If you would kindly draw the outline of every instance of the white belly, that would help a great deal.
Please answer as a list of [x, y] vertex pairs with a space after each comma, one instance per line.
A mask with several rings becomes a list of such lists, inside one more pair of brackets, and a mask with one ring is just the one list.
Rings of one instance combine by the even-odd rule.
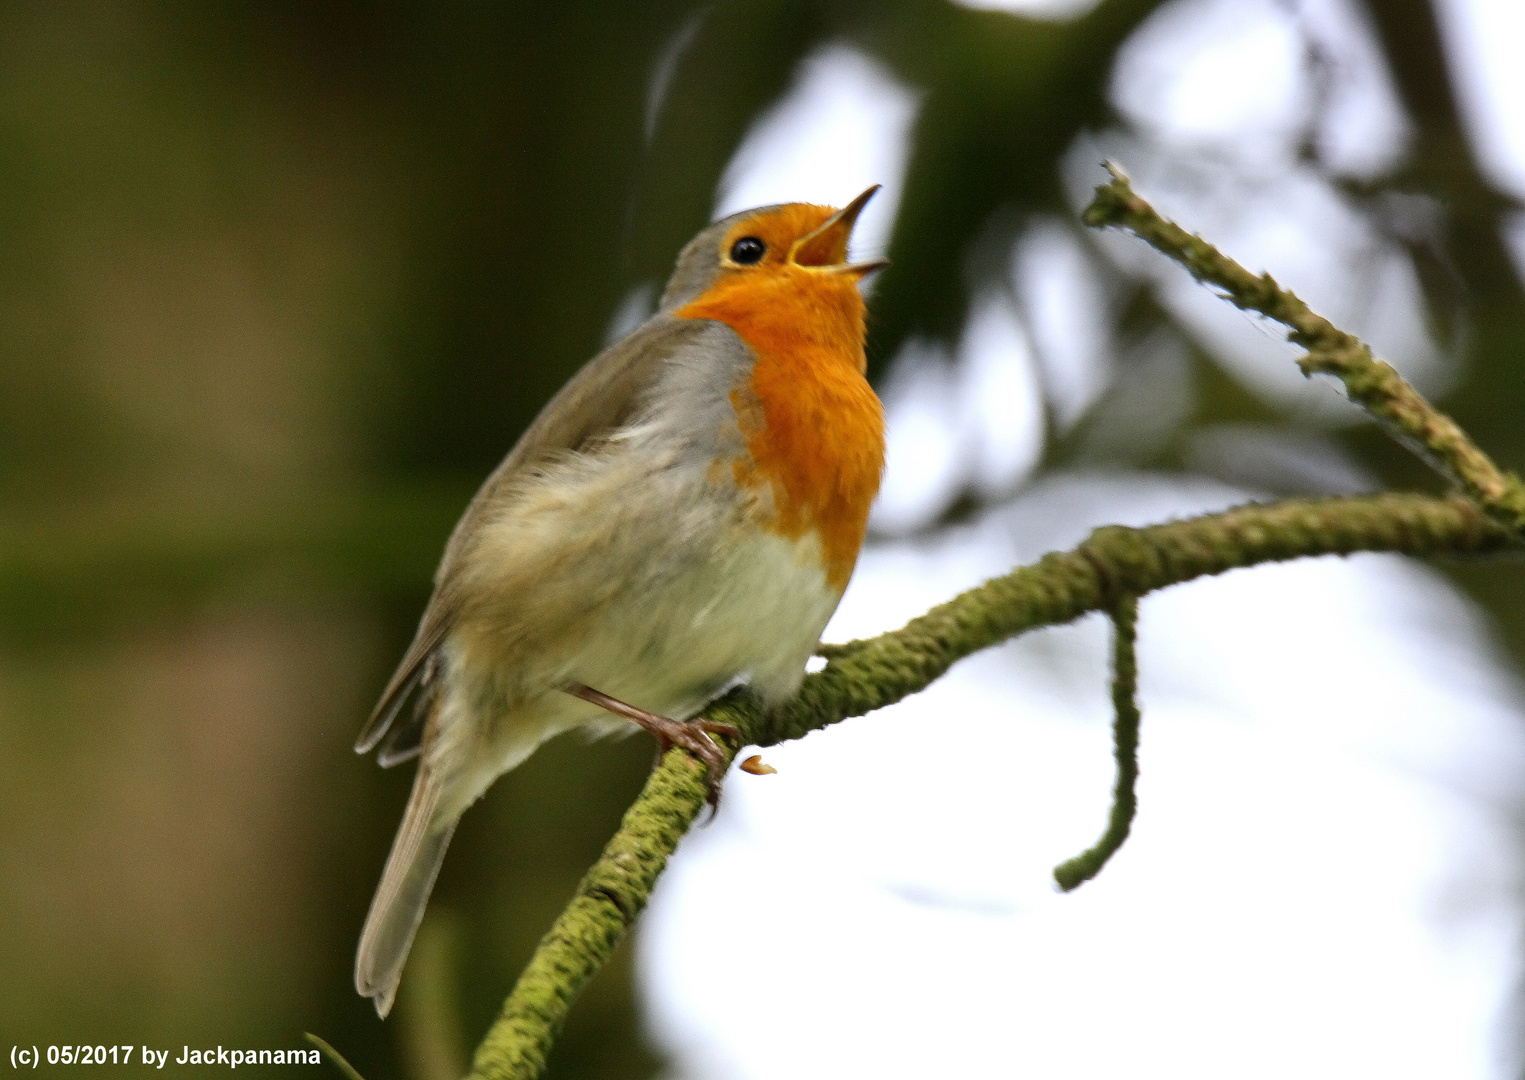
[[631, 729], [633, 725], [559, 689], [575, 681], [648, 711], [686, 720], [728, 686], [745, 679], [766, 701], [784, 700], [798, 688], [807, 661], [841, 596], [825, 579], [818, 539], [812, 532], [794, 540], [761, 529], [757, 510], [699, 474], [677, 469], [666, 498], [632, 505], [625, 478], [598, 472], [569, 499], [564, 482], [544, 504], [521, 505], [496, 524], [477, 557], [475, 596], [487, 598], [463, 618], [447, 640], [436, 736], [427, 751], [431, 765], [447, 782], [457, 813], [549, 737], [582, 725], [600, 733]]
[[609, 618], [594, 630], [570, 668], [579, 680], [622, 700], [677, 718], [689, 717], [721, 690], [739, 679], [747, 681], [766, 701], [775, 702], [793, 695], [803, 677], [805, 665], [841, 596], [826, 583], [815, 535], [793, 540], [762, 532], [738, 541], [733, 556], [720, 566], [711, 566], [681, 579], [682, 583], [654, 603], [612, 609]]

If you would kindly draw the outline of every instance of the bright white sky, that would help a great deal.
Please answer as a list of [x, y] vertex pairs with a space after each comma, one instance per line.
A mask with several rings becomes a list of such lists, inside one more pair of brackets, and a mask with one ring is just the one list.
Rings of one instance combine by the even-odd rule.
[[[1145, 598], [1141, 618], [1144, 779], [1136, 835], [1100, 879], [1065, 897], [1048, 884], [1052, 865], [1089, 845], [1105, 822], [1111, 776], [1103, 620], [1030, 636], [962, 664], [924, 695], [765, 754], [776, 776], [732, 775], [718, 821], [687, 838], [641, 924], [637, 946], [650, 1030], [682, 1080], [974, 1077], [1482, 1078], [1505, 1075], [1498, 1037], [1517, 986], [1521, 912], [1517, 777], [1525, 760], [1525, 699], [1470, 605], [1424, 566], [1369, 555], [1244, 571]], [[935, 541], [892, 539], [937, 514], [966, 480], [997, 493], [1020, 483], [1034, 465], [1047, 415], [1066, 425], [1115, 377], [1106, 300], [1088, 269], [1096, 251], [1060, 222], [1038, 222], [1013, 250], [1011, 288], [979, 299], [957, 343], [911, 343], [886, 384], [891, 460], [871, 545], [826, 640], [887, 630], [961, 590], [1110, 522], [1144, 524], [1242, 502], [1250, 494], [1203, 480], [1100, 474], [1047, 478], [1007, 507]], [[1376, 341], [1381, 351], [1434, 389], [1445, 386], [1449, 367], [1412, 318], [1413, 269], [1289, 155], [1312, 101], [1287, 5], [1265, 0], [1178, 0], [1142, 30], [1120, 60], [1112, 94], [1136, 132], [1105, 132], [1077, 150], [1070, 180], [1080, 195], [1101, 156], [1116, 156], [1167, 209]], [[841, 44], [806, 60], [789, 95], [757, 124], [724, 175], [715, 213], [776, 201], [841, 203], [874, 181], [887, 186], [865, 216], [859, 250], [877, 254], [888, 244], [919, 95], [873, 61]], [[1315, 131], [1329, 158], [1353, 176], [1376, 175], [1400, 158], [1408, 132], [1378, 55], [1347, 0], [1311, 0], [1296, 7], [1340, 66]], [[1518, 0], [1444, 0], [1450, 45], [1463, 60], [1480, 153], [1500, 183], [1525, 193], [1525, 85], [1511, 52], [1525, 37]], [[1350, 407], [1294, 373], [1290, 349], [1199, 287], [1157, 269], [1165, 299], [1245, 384], [1281, 405], [1337, 420]], [[1144, 268], [1153, 257], [1115, 238], [1099, 249], [1125, 267]], [[1089, 4], [978, 3], [1061, 18]], [[1230, 71], [1242, 94], [1200, 92]]]

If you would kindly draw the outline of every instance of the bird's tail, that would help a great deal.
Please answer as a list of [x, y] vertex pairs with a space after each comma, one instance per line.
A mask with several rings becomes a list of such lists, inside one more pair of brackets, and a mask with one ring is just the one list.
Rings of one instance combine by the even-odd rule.
[[404, 817], [388, 858], [361, 935], [355, 970], [355, 986], [360, 995], [372, 997], [379, 1015], [384, 1018], [392, 1006], [402, 970], [455, 827], [455, 820], [436, 821], [441, 786], [426, 760], [421, 760]]

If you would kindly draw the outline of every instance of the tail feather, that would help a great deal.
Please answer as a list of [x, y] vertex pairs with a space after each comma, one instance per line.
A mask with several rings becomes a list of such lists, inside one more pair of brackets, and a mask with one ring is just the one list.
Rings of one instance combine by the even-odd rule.
[[373, 997], [378, 1014], [384, 1018], [391, 1008], [406, 960], [455, 827], [455, 820], [436, 821], [441, 786], [426, 762], [421, 761], [407, 808], [361, 934], [355, 969], [355, 987], [362, 996]]

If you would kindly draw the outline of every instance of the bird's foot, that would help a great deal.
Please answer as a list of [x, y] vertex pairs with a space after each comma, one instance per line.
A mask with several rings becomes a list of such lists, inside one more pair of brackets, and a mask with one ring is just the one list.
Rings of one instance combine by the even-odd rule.
[[688, 721], [679, 721], [640, 709], [581, 684], [571, 684], [564, 688], [569, 693], [634, 722], [647, 730], [657, 739], [659, 747], [658, 759], [675, 745], [685, 749], [708, 768], [708, 790], [707, 801], [713, 811], [717, 811], [728, 762], [725, 754], [710, 736], [721, 735], [740, 743], [740, 735], [735, 725], [698, 718]]

